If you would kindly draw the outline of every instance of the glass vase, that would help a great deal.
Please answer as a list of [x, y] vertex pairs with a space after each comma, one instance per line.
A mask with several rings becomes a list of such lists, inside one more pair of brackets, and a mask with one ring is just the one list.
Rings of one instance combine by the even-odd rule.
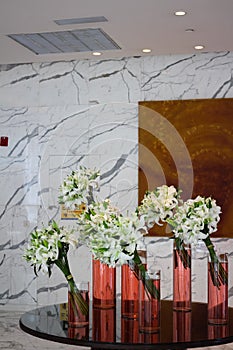
[[71, 289], [69, 285], [68, 286], [68, 324], [69, 328], [76, 327], [87, 327], [88, 330], [89, 322], [89, 312], [85, 314], [81, 311], [78, 301], [79, 295], [81, 295], [84, 301], [88, 304], [89, 304], [89, 282], [79, 282], [81, 283], [76, 283], [75, 287]]
[[[121, 270], [121, 317], [129, 319], [138, 319], [138, 310], [139, 302], [138, 304], [139, 294], [139, 272], [138, 268], [134, 262], [130, 260], [129, 264], [122, 265]], [[138, 254], [141, 260], [141, 262], [146, 269], [146, 256], [147, 258], [146, 250], [137, 250]]]
[[149, 334], [158, 333], [160, 332], [160, 297], [154, 297], [150, 291], [151, 287], [148, 288], [147, 286], [154, 286], [160, 294], [160, 270], [153, 272], [147, 271], [146, 277], [146, 285], [142, 278], [140, 278], [139, 283], [139, 333]]
[[176, 342], [182, 342], [191, 341], [191, 312], [173, 311], [173, 341]]
[[116, 303], [116, 268], [109, 267], [107, 264], [103, 264], [98, 260], [93, 259], [92, 264], [92, 285], [93, 303], [93, 307], [98, 308], [110, 308], [115, 307]]
[[187, 312], [191, 311], [191, 249], [190, 245], [183, 245], [183, 250], [178, 249], [174, 243], [173, 256], [173, 310], [178, 311], [183, 311]]
[[229, 325], [227, 324], [223, 325], [225, 324], [215, 325], [217, 324], [209, 324], [208, 327], [208, 339], [210, 339], [225, 338], [229, 336]]
[[114, 342], [116, 339], [116, 307], [112, 307], [110, 308], [93, 308], [92, 329], [92, 338], [94, 341], [107, 342]]
[[228, 258], [227, 254], [219, 254], [217, 262], [211, 262], [209, 258], [208, 265], [208, 323], [211, 324], [219, 325], [223, 324], [227, 324], [228, 320]]
[[84, 326], [80, 327], [74, 326], [76, 327], [68, 325], [68, 337], [72, 339], [83, 340], [88, 340], [89, 338], [89, 326]]
[[138, 318], [126, 318], [122, 317], [121, 320], [121, 342], [128, 343], [138, 343], [139, 341], [139, 325]]

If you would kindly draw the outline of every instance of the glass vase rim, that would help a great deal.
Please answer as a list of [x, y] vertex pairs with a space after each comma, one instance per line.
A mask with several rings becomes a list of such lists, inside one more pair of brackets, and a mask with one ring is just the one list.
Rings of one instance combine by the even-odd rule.
[[223, 262], [228, 263], [228, 259], [229, 253], [225, 252], [223, 253], [216, 253], [216, 255], [218, 259], [218, 261], [213, 261], [212, 262], [210, 253], [208, 253], [208, 262], [214, 264], [223, 263], [225, 263]]
[[[145, 276], [143, 277], [147, 280], [160, 280], [161, 278], [161, 270], [159, 269], [155, 269], [157, 270], [151, 271], [149, 268], [146, 272]], [[139, 274], [139, 278], [141, 279], [141, 275], [142, 273], [140, 270]]]
[[[183, 243], [182, 242], [182, 246], [187, 250], [191, 250], [192, 246], [191, 248], [191, 244]], [[174, 245], [173, 249], [175, 250], [179, 250], [179, 248], [177, 247], [175, 242], [174, 241]]]
[[[74, 288], [75, 290], [84, 291], [89, 291], [90, 287], [90, 281], [86, 280], [82, 280], [82, 281], [75, 282]], [[71, 287], [69, 283], [68, 284], [68, 289], [70, 292], [71, 288]]]

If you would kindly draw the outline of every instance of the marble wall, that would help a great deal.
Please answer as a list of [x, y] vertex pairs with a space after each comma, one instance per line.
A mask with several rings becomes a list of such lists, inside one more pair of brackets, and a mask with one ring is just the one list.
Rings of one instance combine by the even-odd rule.
[[[67, 293], [66, 284], [62, 275], [54, 268], [51, 279], [43, 275], [35, 276], [31, 267], [21, 258], [30, 232], [34, 227], [46, 224], [50, 218], [60, 219], [60, 210], [57, 199], [59, 185], [65, 176], [73, 169], [80, 165], [99, 168], [102, 174], [99, 198], [110, 197], [113, 202], [124, 210], [133, 210], [137, 204], [137, 147], [138, 101], [149, 100], [214, 98], [233, 97], [233, 52], [223, 52], [181, 56], [155, 56], [93, 61], [78, 61], [0, 66], [0, 136], [9, 136], [9, 147], [0, 147], [0, 169], [1, 173], [0, 194], [0, 308], [21, 310], [45, 304], [64, 301]], [[162, 270], [162, 298], [171, 298], [172, 294], [172, 243], [166, 238], [146, 238], [150, 261], [154, 261]], [[204, 249], [201, 247], [193, 256], [193, 300], [206, 300], [206, 259]], [[91, 256], [84, 246], [70, 253], [72, 270], [79, 280], [91, 277]], [[233, 246], [231, 240], [217, 239], [217, 246], [229, 253], [230, 265]], [[230, 302], [233, 294], [232, 282], [230, 279]], [[75, 225], [75, 222], [66, 220], [63, 225]]]

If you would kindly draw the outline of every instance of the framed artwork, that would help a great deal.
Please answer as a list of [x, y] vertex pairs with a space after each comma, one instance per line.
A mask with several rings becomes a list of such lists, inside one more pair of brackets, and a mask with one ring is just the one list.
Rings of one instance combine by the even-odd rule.
[[79, 206], [74, 210], [70, 210], [68, 209], [62, 204], [60, 208], [61, 208], [61, 219], [65, 220], [66, 219], [70, 220], [71, 219], [77, 219], [83, 210], [85, 210], [85, 204]]
[[[139, 188], [138, 197], [140, 203], [146, 191], [165, 184], [172, 185], [182, 190], [182, 199], [194, 198], [198, 195], [213, 198], [222, 209], [221, 218], [218, 227], [218, 231], [211, 237], [233, 237], [233, 99], [228, 98], [220, 99], [207, 99], [168, 101], [147, 101], [139, 102]], [[150, 235], [163, 236], [168, 236], [172, 233], [166, 224], [164, 227], [150, 229]]]

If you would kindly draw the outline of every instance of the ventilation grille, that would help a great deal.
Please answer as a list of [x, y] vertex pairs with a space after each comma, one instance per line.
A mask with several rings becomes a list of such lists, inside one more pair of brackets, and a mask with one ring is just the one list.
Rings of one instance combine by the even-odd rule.
[[90, 17], [76, 18], [64, 19], [54, 20], [55, 23], [59, 25], [66, 25], [81, 24], [92, 23], [103, 22], [107, 22], [108, 20], [103, 16], [98, 16], [94, 17]]
[[89, 28], [87, 29], [83, 29], [67, 31], [51, 32], [42, 33], [24, 34], [12, 34], [7, 36], [9, 37], [32, 51], [36, 54], [42, 54], [63, 53], [95, 51], [116, 50], [121, 48], [101, 29], [97, 29]]

